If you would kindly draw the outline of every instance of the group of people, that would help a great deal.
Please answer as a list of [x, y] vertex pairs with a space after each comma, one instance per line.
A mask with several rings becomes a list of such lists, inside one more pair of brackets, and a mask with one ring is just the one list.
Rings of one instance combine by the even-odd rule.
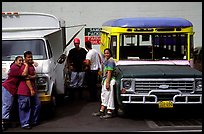
[[[86, 85], [88, 87], [90, 95], [89, 101], [96, 101], [98, 100], [97, 95], [98, 72], [100, 71], [101, 67], [101, 61], [102, 63], [101, 57], [98, 52], [94, 49], [93, 50], [92, 45], [90, 41], [86, 41], [85, 44], [85, 48], [80, 47], [80, 40], [79, 38], [75, 38], [74, 41], [74, 45], [75, 47], [70, 50], [68, 55], [66, 67], [69, 73], [70, 78], [69, 87], [69, 91], [73, 94], [70, 94], [70, 97], [74, 97], [73, 91], [76, 90], [77, 87], [79, 91]], [[80, 91], [80, 95], [82, 94], [82, 91]]]
[[100, 71], [102, 71], [103, 76], [102, 78], [101, 87], [102, 85], [100, 103], [101, 103], [99, 111], [92, 114], [94, 116], [100, 116], [100, 118], [108, 118], [113, 117], [114, 113], [115, 106], [114, 103], [114, 89], [113, 89], [115, 84], [114, 73], [116, 65], [115, 62], [112, 57], [112, 53], [110, 49], [106, 48], [104, 51], [104, 58], [100, 56], [100, 55], [96, 50], [92, 48], [92, 45], [90, 41], [85, 41], [85, 45], [86, 51], [84, 48], [80, 47], [80, 41], [79, 37], [74, 39], [74, 44], [75, 48], [71, 49], [69, 52], [67, 60], [67, 67], [70, 73], [70, 85], [68, 85], [72, 88], [75, 87], [79, 87], [84, 84], [85, 81], [87, 85], [90, 92], [89, 93], [89, 100], [94, 101], [99, 101], [97, 89], [98, 77]]
[[37, 91], [35, 83], [36, 74], [34, 64], [32, 53], [31, 51], [26, 51], [24, 54], [24, 60], [22, 56], [17, 56], [14, 61], [10, 66], [10, 70], [9, 70], [7, 79], [2, 83], [2, 129], [3, 131], [7, 129], [9, 127], [11, 112], [14, 102], [14, 98], [17, 97], [18, 105], [18, 111], [21, 128], [26, 129], [31, 129], [33, 125], [34, 126], [38, 125], [39, 123], [39, 119], [41, 104], [40, 100], [37, 95]]
[[[79, 87], [83, 85], [86, 78], [86, 83], [90, 92], [90, 99], [93, 101], [98, 101], [97, 89], [98, 77], [99, 71], [103, 70], [102, 87], [101, 91], [100, 110], [97, 112], [93, 113], [93, 116], [100, 116], [100, 118], [108, 118], [113, 117], [114, 109], [115, 109], [114, 102], [114, 91], [113, 86], [115, 85], [114, 72], [116, 66], [112, 56], [111, 50], [108, 48], [104, 50], [104, 59], [102, 59], [100, 55], [96, 50], [92, 48], [92, 45], [90, 41], [85, 41], [85, 46], [86, 50], [80, 46], [80, 39], [75, 37], [74, 42], [75, 48], [71, 49], [68, 56], [67, 60], [67, 67], [70, 73], [70, 87]], [[41, 105], [40, 99], [37, 95], [36, 83], [35, 82], [36, 75], [32, 53], [31, 51], [26, 51], [24, 54], [24, 60], [22, 56], [17, 56], [14, 61], [10, 66], [10, 69], [8, 73], [8, 77], [2, 84], [2, 130], [7, 130], [10, 120], [10, 116], [12, 107], [14, 103], [14, 99], [17, 95], [18, 105], [18, 111], [21, 128], [26, 129], [30, 129], [34, 126], [39, 125], [39, 120]]]

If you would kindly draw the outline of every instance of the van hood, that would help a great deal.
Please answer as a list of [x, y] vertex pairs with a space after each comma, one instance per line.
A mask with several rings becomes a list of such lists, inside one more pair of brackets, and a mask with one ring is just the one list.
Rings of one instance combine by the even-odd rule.
[[117, 70], [120, 72], [121, 76], [121, 77], [130, 78], [195, 78], [202, 77], [202, 72], [199, 71], [190, 67], [191, 66], [183, 65], [153, 65], [147, 64], [149, 65], [119, 65], [117, 66]]

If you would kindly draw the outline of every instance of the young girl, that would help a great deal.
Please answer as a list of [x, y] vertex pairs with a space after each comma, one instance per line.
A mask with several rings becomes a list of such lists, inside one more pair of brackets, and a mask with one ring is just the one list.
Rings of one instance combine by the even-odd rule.
[[23, 71], [20, 71], [20, 69], [23, 63], [23, 57], [21, 56], [17, 56], [14, 61], [10, 66], [10, 71], [9, 69], [8, 77], [2, 84], [2, 130], [6, 130], [7, 129], [10, 116], [10, 112], [13, 104], [14, 98], [17, 92], [17, 87], [19, 83], [19, 80], [21, 76], [26, 76], [28, 72], [28, 64], [26, 63], [24, 63], [26, 67], [25, 67]]
[[[115, 109], [114, 100], [114, 90], [113, 86], [115, 85], [115, 79], [113, 73], [113, 72], [115, 69], [116, 65], [114, 59], [113, 61], [111, 50], [108, 48], [107, 47], [104, 51], [105, 60], [103, 64], [103, 78], [102, 83], [101, 100], [101, 104], [100, 111], [92, 114], [95, 116], [100, 116], [100, 118], [104, 118], [104, 119], [113, 117], [113, 113]], [[105, 113], [105, 109], [107, 109], [107, 113]]]

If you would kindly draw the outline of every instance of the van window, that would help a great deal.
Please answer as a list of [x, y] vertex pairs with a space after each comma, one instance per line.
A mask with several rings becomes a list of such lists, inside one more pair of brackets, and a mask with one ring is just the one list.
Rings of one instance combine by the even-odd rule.
[[14, 60], [16, 56], [20, 55], [23, 56], [24, 52], [27, 51], [31, 51], [33, 55], [33, 59], [36, 60], [40, 60], [47, 59], [46, 51], [45, 46], [45, 44], [43, 40], [39, 39], [35, 39], [31, 40], [3, 40], [2, 43], [2, 61], [10, 61]]
[[52, 55], [52, 50], [50, 44], [48, 40], [46, 40], [48, 51], [48, 58], [52, 58], [53, 54]]

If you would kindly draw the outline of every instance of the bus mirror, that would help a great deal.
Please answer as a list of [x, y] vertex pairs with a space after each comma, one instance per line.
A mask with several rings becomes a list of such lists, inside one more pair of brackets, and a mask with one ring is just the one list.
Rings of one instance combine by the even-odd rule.
[[62, 54], [57, 61], [60, 65], [61, 64], [66, 60], [66, 55], [64, 54]]

